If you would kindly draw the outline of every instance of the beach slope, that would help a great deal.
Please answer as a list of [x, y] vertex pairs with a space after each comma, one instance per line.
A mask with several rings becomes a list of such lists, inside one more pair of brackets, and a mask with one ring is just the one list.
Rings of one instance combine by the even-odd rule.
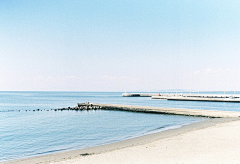
[[240, 163], [240, 154], [239, 156], [240, 149], [240, 121], [238, 120], [236, 121], [226, 122], [222, 123], [218, 123], [212, 126], [204, 126], [200, 128], [193, 130], [188, 130], [187, 132], [157, 140], [152, 142], [137, 145], [115, 150], [103, 153], [83, 156], [71, 159], [63, 160], [59, 162], [52, 162], [50, 163], [67, 164], [80, 164], [78, 163], [91, 164], [103, 163], [106, 164], [134, 164], [132, 163], [140, 164], [144, 164], [149, 163], [153, 164], [166, 163]]

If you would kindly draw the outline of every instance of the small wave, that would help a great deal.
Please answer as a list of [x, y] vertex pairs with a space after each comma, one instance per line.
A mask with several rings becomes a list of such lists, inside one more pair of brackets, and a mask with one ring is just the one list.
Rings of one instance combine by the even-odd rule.
[[185, 125], [186, 124], [178, 125], [172, 125], [174, 124], [171, 125], [163, 126], [150, 130], [143, 133], [143, 135], [151, 134], [164, 131], [168, 130], [173, 129], [179, 128]]
[[147, 131], [142, 134], [149, 133], [155, 131], [157, 131], [166, 127], [167, 126], [163, 126], [153, 129]]
[[42, 152], [36, 153], [36, 155], [50, 154], [51, 153], [63, 151], [72, 149], [70, 148], [64, 148], [62, 149], [53, 150]]

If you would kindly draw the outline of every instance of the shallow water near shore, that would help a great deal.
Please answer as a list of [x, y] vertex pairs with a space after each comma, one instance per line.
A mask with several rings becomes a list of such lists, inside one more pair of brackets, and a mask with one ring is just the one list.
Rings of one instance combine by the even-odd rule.
[[[179, 116], [139, 113], [115, 111], [95, 110], [97, 111], [55, 111], [51, 109], [73, 106], [80, 102], [85, 102], [89, 101], [95, 103], [123, 104], [128, 105], [155, 106], [198, 109], [225, 110], [229, 109], [235, 111], [239, 111], [239, 105], [235, 103], [220, 103], [198, 102], [181, 102], [175, 101], [153, 100], [149, 97], [138, 97], [136, 98], [122, 97], [121, 93], [77, 92], [0, 92], [0, 141], [1, 145], [0, 150], [0, 161], [34, 156], [67, 150], [71, 150], [105, 144], [119, 141], [131, 138], [161, 131], [173, 128], [181, 127], [183, 125], [201, 121], [203, 118]], [[32, 111], [37, 109], [41, 111]]]

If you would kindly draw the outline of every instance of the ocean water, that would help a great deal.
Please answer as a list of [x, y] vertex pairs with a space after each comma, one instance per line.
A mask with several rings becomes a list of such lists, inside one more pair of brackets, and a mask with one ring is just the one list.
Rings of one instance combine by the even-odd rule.
[[[54, 111], [53, 109], [71, 106], [72, 107], [82, 102], [117, 104], [170, 107], [195, 109], [240, 111], [239, 104], [237, 103], [198, 102], [167, 101], [165, 100], [153, 100], [149, 97], [122, 97], [120, 92], [113, 93], [95, 92], [0, 92], [0, 161], [22, 158], [46, 154], [54, 152], [90, 147], [119, 141], [127, 139], [161, 131], [204, 120], [204, 118], [154, 114], [102, 110], [90, 111]], [[32, 111], [40, 108], [40, 111]]]

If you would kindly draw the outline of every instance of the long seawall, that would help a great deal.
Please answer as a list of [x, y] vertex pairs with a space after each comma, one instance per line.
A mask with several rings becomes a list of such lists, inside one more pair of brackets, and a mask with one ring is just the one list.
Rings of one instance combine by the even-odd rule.
[[225, 118], [229, 117], [233, 118], [236, 117], [240, 117], [240, 112], [226, 111], [205, 110], [193, 109], [183, 109], [175, 108], [157, 107], [137, 106], [126, 105], [106, 104], [94, 104], [96, 103], [90, 104], [86, 104], [78, 103], [78, 107], [84, 106], [85, 105], [90, 106], [93, 108], [108, 110], [130, 111], [133, 112], [152, 113], [167, 114], [176, 115], [193, 116], [200, 117], [219, 118]]
[[152, 95], [152, 99], [160, 99], [167, 100], [184, 101], [201, 101], [218, 102], [227, 102], [240, 103], [240, 96], [238, 95], [209, 95], [205, 94], [197, 95], [198, 94], [192, 95], [186, 95], [188, 94], [182, 95], [176, 95], [170, 94], [172, 95], [161, 94], [163, 95], [153, 96]]
[[166, 93], [162, 94], [150, 93], [123, 93], [122, 96], [125, 97], [152, 97], [152, 99], [172, 100], [179, 101], [200, 101], [219, 102], [227, 102], [240, 103], [240, 95], [238, 94], [192, 94], [172, 93], [168, 94]]

